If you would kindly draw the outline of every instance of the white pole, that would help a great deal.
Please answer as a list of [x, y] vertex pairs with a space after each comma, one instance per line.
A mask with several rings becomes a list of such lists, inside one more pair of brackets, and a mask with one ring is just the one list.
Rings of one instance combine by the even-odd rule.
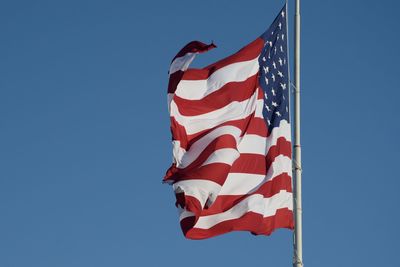
[[294, 172], [295, 176], [294, 205], [295, 224], [294, 239], [294, 256], [293, 267], [303, 267], [302, 246], [302, 198], [301, 194], [302, 190], [302, 179], [301, 156], [300, 133], [300, 0], [295, 0], [295, 52], [295, 65], [294, 69], [295, 73], [294, 82], [295, 82], [294, 111]]

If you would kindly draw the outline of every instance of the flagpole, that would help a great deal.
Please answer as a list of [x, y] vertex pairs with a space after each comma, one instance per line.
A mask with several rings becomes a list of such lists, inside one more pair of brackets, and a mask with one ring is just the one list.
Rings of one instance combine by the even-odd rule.
[[300, 134], [300, 0], [295, 0], [295, 47], [294, 51], [295, 59], [294, 70], [295, 74], [294, 79], [294, 88], [295, 92], [294, 99], [294, 172], [295, 176], [294, 205], [295, 224], [294, 237], [294, 254], [293, 267], [303, 267], [302, 246], [302, 197], [301, 195], [302, 189], [301, 185], [302, 181], [301, 155]]

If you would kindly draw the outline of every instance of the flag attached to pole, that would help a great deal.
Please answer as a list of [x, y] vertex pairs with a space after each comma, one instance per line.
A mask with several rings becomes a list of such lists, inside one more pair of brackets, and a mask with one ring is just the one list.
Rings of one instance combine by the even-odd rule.
[[170, 115], [173, 144], [173, 163], [164, 177], [164, 182], [171, 184], [176, 196], [176, 205], [180, 213], [180, 223], [185, 237], [192, 239], [203, 239], [233, 231], [248, 231], [257, 235], [268, 235], [278, 228], [286, 228], [293, 229], [293, 219], [291, 143], [291, 129], [289, 119], [289, 82], [286, 16], [285, 6], [266, 32], [236, 53], [202, 69], [188, 69], [196, 54], [215, 48], [214, 44], [208, 45], [198, 42], [191, 42], [182, 49], [172, 61], [169, 72], [170, 78], [168, 89], [168, 106]]

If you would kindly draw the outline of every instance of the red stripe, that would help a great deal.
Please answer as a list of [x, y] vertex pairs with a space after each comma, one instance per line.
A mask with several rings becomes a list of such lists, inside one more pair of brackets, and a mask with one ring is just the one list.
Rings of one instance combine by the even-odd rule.
[[246, 125], [248, 125], [249, 124], [251, 119], [254, 117], [254, 112], [247, 117], [242, 119], [228, 121], [226, 122], [209, 129], [206, 129], [200, 132], [194, 134], [188, 135], [188, 140], [190, 140], [190, 143], [194, 143], [198, 138], [200, 138], [205, 135], [209, 132], [217, 128], [224, 126], [233, 126], [238, 128], [242, 131], [241, 135], [243, 135], [245, 133]]
[[207, 165], [197, 168], [187, 172], [179, 172], [172, 177], [176, 182], [178, 181], [196, 179], [212, 181], [219, 184], [219, 185], [223, 185], [229, 173], [231, 166], [225, 163], [212, 163]]
[[[193, 229], [194, 226], [196, 222], [196, 217], [194, 216], [189, 216], [191, 217], [187, 217], [180, 221], [181, 228], [183, 232], [184, 235], [186, 236], [189, 230]], [[198, 239], [200, 239], [199, 237]]]
[[268, 129], [267, 127], [264, 119], [256, 117], [253, 117], [246, 126], [245, 131], [246, 134], [253, 134], [258, 135], [263, 137], [267, 137]]
[[286, 156], [291, 158], [291, 143], [287, 141], [283, 138], [279, 138], [276, 146], [272, 146], [269, 150], [267, 155], [265, 156], [257, 154], [252, 154], [242, 153], [238, 159], [234, 163], [231, 168], [230, 173], [241, 173], [262, 174], [266, 174], [272, 163], [277, 156], [282, 155]]
[[227, 134], [225, 134], [218, 137], [211, 142], [199, 155], [191, 164], [183, 169], [181, 169], [183, 173], [184, 172], [189, 172], [196, 168], [200, 167], [208, 158], [211, 154], [215, 152], [216, 150], [226, 148], [231, 148], [236, 149], [236, 140], [234, 136]]
[[244, 47], [240, 50], [234, 54], [223, 59], [204, 68], [200, 69], [189, 69], [184, 73], [183, 80], [202, 80], [206, 79], [210, 76], [216, 71], [228, 65], [239, 62], [248, 61], [256, 58], [261, 52], [264, 46], [264, 42], [261, 38], [257, 38], [256, 40]]
[[284, 137], [281, 137], [277, 139], [277, 143], [275, 146], [271, 146], [266, 157], [266, 169], [268, 170], [273, 162], [276, 156], [278, 155], [282, 155], [286, 156], [290, 158], [292, 157], [292, 146], [291, 142], [286, 140]]
[[[189, 43], [185, 46], [185, 47], [181, 49], [172, 61], [173, 62], [176, 58], [181, 57], [187, 54], [188, 53], [202, 53], [210, 50], [216, 47], [213, 43], [209, 45], [203, 43], [198, 41], [193, 41]], [[170, 73], [168, 88], [168, 93], [174, 93], [176, 89], [178, 84], [182, 78], [184, 73], [182, 70], [179, 70], [175, 72], [171, 74]]]
[[235, 161], [231, 168], [230, 172], [233, 173], [248, 173], [255, 174], [264, 175], [267, 173], [266, 162], [266, 157], [262, 155], [256, 154], [241, 154], [239, 158]]
[[252, 212], [249, 212], [240, 218], [222, 222], [209, 229], [204, 229], [192, 228], [196, 217], [190, 217], [186, 218], [181, 221], [181, 227], [186, 238], [193, 239], [203, 239], [212, 237], [233, 231], [249, 231], [255, 235], [270, 235], [275, 229], [282, 228], [294, 229], [293, 212], [285, 208], [283, 209], [279, 209], [274, 216], [266, 217], [265, 218], [260, 214]]
[[[207, 152], [200, 155], [201, 159], [195, 161], [188, 167], [184, 169], [180, 169], [172, 165], [164, 178], [164, 181], [169, 180], [176, 182], [185, 180], [198, 179], [208, 180], [223, 185], [229, 173], [244, 173], [265, 175], [276, 157], [280, 155], [284, 155], [291, 158], [291, 143], [287, 141], [283, 138], [279, 138], [276, 145], [271, 147], [266, 156], [254, 154], [241, 154], [238, 159], [234, 162], [232, 166], [224, 163], [214, 163], [199, 167], [215, 150], [212, 150], [213, 146], [218, 144], [214, 143], [207, 147]], [[221, 143], [221, 149], [224, 146], [228, 147], [232, 145], [229, 141], [228, 135]]]
[[[254, 115], [253, 113], [247, 117], [243, 119], [229, 121], [209, 129], [206, 129], [195, 134], [187, 135], [185, 128], [176, 121], [174, 117], [170, 117], [171, 123], [171, 128], [173, 140], [181, 141], [180, 142], [181, 147], [187, 151], [189, 150], [191, 145], [206, 135], [213, 130], [220, 127], [225, 126], [234, 126], [240, 129], [244, 129], [246, 128], [246, 125], [248, 125], [250, 120]], [[242, 136], [245, 131], [242, 130]]]
[[260, 155], [258, 154], [242, 153], [238, 159], [234, 163], [231, 168], [230, 173], [243, 173], [262, 174], [266, 174], [271, 165], [276, 157], [280, 155], [283, 155], [291, 158], [291, 142], [286, 140], [284, 137], [280, 137], [277, 141], [276, 145], [270, 147], [266, 156]]
[[199, 41], [192, 41], [183, 47], [174, 58], [172, 61], [173, 62], [176, 58], [181, 57], [187, 54], [188, 53], [202, 53], [210, 50], [217, 47], [216, 45], [212, 43], [208, 45]]
[[228, 210], [246, 198], [250, 196], [255, 194], [259, 194], [264, 196], [264, 198], [268, 198], [278, 193], [282, 190], [284, 190], [288, 192], [292, 192], [292, 182], [291, 178], [288, 174], [284, 173], [277, 176], [263, 184], [255, 191], [245, 195], [219, 195], [214, 202], [209, 208], [202, 211], [201, 216], [205, 216], [210, 215], [217, 214]]
[[198, 218], [200, 215], [200, 213], [203, 207], [201, 205], [200, 201], [196, 198], [192, 196], [186, 195], [182, 192], [175, 194], [176, 198], [176, 204], [175, 202], [176, 207], [179, 207], [184, 208], [188, 211], [193, 212]]
[[186, 134], [186, 129], [181, 125], [179, 123], [174, 117], [170, 117], [170, 128], [173, 140], [180, 141], [180, 147], [186, 150], [187, 152], [189, 145], [189, 140], [191, 144], [192, 143], [188, 137], [187, 132]]
[[[173, 140], [179, 140], [181, 147], [187, 151], [193, 143], [200, 139], [206, 135], [213, 130], [220, 127], [225, 126], [234, 126], [242, 130], [242, 136], [253, 119], [255, 119], [254, 112], [247, 117], [242, 119], [234, 120], [229, 121], [208, 129], [204, 129], [204, 130], [194, 134], [188, 135], [185, 128], [176, 121], [174, 117], [170, 117], [171, 123], [171, 129]], [[261, 136], [265, 135], [266, 126], [260, 127], [259, 132]], [[253, 132], [257, 132], [257, 129], [253, 127]], [[259, 125], [260, 121], [255, 122]]]
[[211, 112], [224, 107], [234, 101], [240, 102], [249, 99], [254, 93], [257, 88], [258, 80], [258, 73], [248, 78], [247, 80], [239, 82], [231, 82], [226, 84], [218, 90], [210, 94], [199, 100], [189, 100], [181, 98], [177, 95], [174, 96], [174, 100], [177, 106], [180, 113], [185, 116], [192, 116], [201, 115], [205, 113]]
[[178, 84], [181, 80], [184, 73], [183, 71], [179, 70], [170, 75], [168, 87], [168, 93], [174, 93], [176, 90]]
[[[212, 153], [219, 149], [226, 148], [236, 148], [236, 140], [232, 135], [226, 134], [220, 136], [212, 141], [199, 155], [190, 165], [183, 169], [177, 168], [174, 163], [167, 172], [166, 176], [164, 177], [164, 181], [169, 180], [177, 181], [189, 179], [209, 179], [214, 176], [216, 177], [216, 181], [218, 181], [222, 184], [225, 180], [226, 176], [222, 174], [229, 171], [230, 166], [226, 164], [217, 164], [221, 166], [216, 168], [214, 175], [212, 172], [212, 168], [213, 164], [205, 165], [207, 166], [200, 167], [202, 163], [204, 163]], [[208, 172], [207, 170], [211, 168]]]

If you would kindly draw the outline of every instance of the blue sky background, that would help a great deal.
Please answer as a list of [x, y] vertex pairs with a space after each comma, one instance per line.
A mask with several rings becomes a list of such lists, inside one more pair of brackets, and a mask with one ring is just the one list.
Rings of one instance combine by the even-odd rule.
[[[179, 266], [292, 266], [291, 231], [281, 229], [269, 237], [255, 237], [247, 233], [233, 233], [202, 241], [185, 240], [180, 230], [172, 189], [160, 183], [171, 162], [169, 122], [166, 104], [167, 71], [171, 59], [182, 46], [191, 40], [214, 41], [219, 48], [197, 58], [193, 66], [203, 66], [234, 52], [255, 38], [267, 28], [283, 4], [283, 1], [195, 1], [1, 1], [0, 10], [0, 267]], [[304, 259], [306, 266], [398, 266], [400, 208], [399, 141], [399, 50], [400, 2], [392, 0], [370, 1], [352, 0], [302, 1], [302, 113], [304, 240]], [[294, 1], [290, 1], [290, 10], [293, 15]]]

